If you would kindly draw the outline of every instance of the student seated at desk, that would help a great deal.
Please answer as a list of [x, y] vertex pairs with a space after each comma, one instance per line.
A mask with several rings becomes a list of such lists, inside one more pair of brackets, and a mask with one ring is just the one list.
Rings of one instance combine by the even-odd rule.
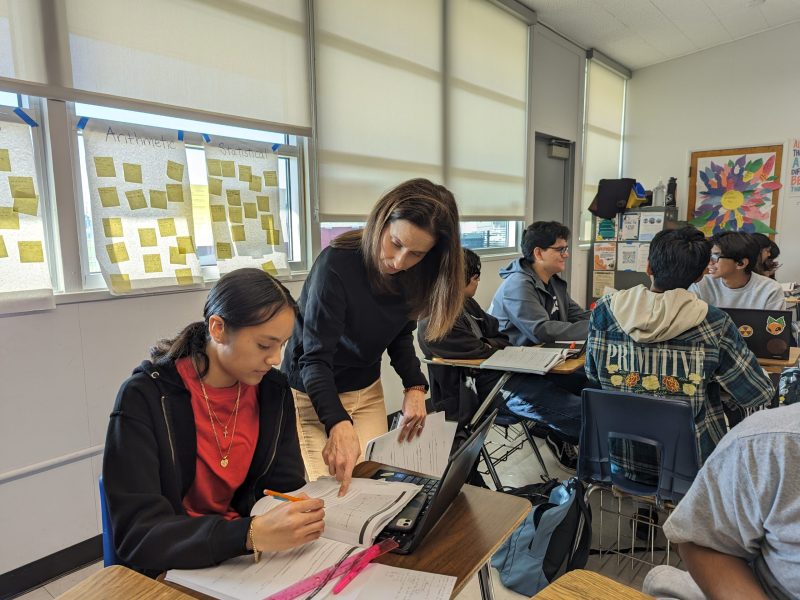
[[780, 265], [776, 260], [780, 254], [780, 249], [778, 245], [766, 235], [761, 233], [750, 234], [759, 247], [760, 252], [757, 264], [753, 270], [759, 274], [774, 280], [776, 279], [775, 274]]
[[266, 489], [286, 492], [304, 486], [303, 467], [295, 424], [293, 398], [285, 376], [274, 368], [280, 361], [282, 347], [291, 334], [297, 309], [294, 299], [281, 283], [259, 269], [241, 269], [222, 276], [208, 293], [202, 320], [188, 325], [176, 338], [160, 341], [151, 351], [152, 361], [144, 361], [121, 386], [109, 423], [103, 462], [103, 482], [110, 512], [116, 553], [123, 564], [152, 576], [169, 569], [206, 567], [251, 552], [286, 550], [317, 539], [324, 528], [323, 501], [316, 499], [288, 502], [262, 516], [250, 518], [250, 510]]
[[[691, 227], [658, 232], [650, 244], [647, 272], [652, 282], [649, 289], [642, 285], [601, 297], [590, 318], [585, 369], [589, 380], [600, 384], [605, 389], [645, 394], [686, 398], [692, 403], [695, 417], [696, 437], [701, 459], [705, 461], [727, 430], [719, 390], [719, 383], [730, 393], [732, 402], [743, 407], [754, 407], [768, 402], [774, 393], [773, 386], [727, 314], [699, 299], [686, 289], [694, 282], [700, 279], [709, 261], [710, 243], [701, 232]], [[633, 442], [623, 448], [621, 443], [612, 444], [611, 455], [629, 479], [652, 485], [658, 474], [654, 447]]]

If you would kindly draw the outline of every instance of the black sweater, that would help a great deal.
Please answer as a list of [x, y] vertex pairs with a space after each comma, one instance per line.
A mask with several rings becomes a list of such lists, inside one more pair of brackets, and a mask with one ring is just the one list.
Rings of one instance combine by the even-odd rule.
[[388, 351], [392, 365], [405, 387], [427, 384], [414, 350], [412, 334], [417, 324], [409, 318], [409, 309], [402, 295], [378, 295], [371, 290], [361, 251], [328, 247], [320, 253], [305, 282], [298, 303], [300, 311], [293, 334], [287, 346], [282, 367], [292, 387], [308, 394], [320, 420], [328, 431], [337, 423], [350, 418], [338, 398], [338, 393], [364, 389], [380, 378], [382, 352]]
[[489, 358], [498, 348], [503, 348], [510, 345], [508, 337], [499, 330], [499, 323], [497, 319], [483, 310], [475, 299], [467, 297], [463, 309], [452, 328], [442, 339], [435, 342], [429, 342], [424, 339], [427, 326], [427, 319], [419, 320], [418, 341], [420, 348], [427, 359], [435, 357], [458, 359]]
[[292, 395], [283, 375], [273, 368], [265, 375], [258, 387], [259, 417], [259, 435], [251, 465], [243, 485], [234, 494], [232, 506], [243, 518], [230, 521], [218, 516], [188, 517], [181, 504], [195, 477], [196, 451], [196, 430], [190, 395], [172, 362], [156, 365], [146, 360], [120, 388], [110, 420], [103, 462], [103, 481], [112, 522], [115, 549], [123, 564], [152, 576], [170, 568], [197, 568], [213, 565], [245, 553], [250, 510], [265, 488], [286, 492], [302, 487], [304, 470], [296, 430]]

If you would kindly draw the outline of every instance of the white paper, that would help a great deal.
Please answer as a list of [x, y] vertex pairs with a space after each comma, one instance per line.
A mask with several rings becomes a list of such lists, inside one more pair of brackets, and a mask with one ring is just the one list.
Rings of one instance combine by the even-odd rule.
[[331, 598], [341, 598], [353, 586], [358, 584], [355, 598], [361, 600], [449, 600], [456, 582], [456, 577], [406, 569], [378, 564], [372, 564], [339, 594]]
[[636, 270], [638, 250], [639, 243], [627, 242], [618, 244], [617, 266], [617, 270], [622, 271], [632, 271]]
[[620, 235], [620, 240], [637, 240], [639, 236], [640, 213], [622, 214], [622, 225]]
[[652, 241], [655, 235], [663, 229], [665, 216], [663, 212], [661, 213], [642, 213], [640, 218], [639, 229], [639, 241]]
[[480, 365], [481, 368], [539, 374], [544, 374], [558, 364], [566, 359], [566, 350], [551, 348], [515, 346], [510, 346], [498, 351]]
[[616, 243], [600, 242], [594, 244], [594, 271], [610, 270], [614, 271], [616, 264]]
[[457, 426], [457, 423], [445, 421], [444, 411], [428, 414], [420, 436], [416, 436], [411, 441], [398, 442], [399, 428], [391, 431], [368, 442], [365, 452], [365, 459], [381, 463], [392, 467], [419, 472], [432, 477], [441, 478], [448, 462]]
[[650, 243], [642, 243], [638, 245], [637, 252], [636, 265], [635, 270], [639, 272], [646, 272], [646, 270], [649, 258]]

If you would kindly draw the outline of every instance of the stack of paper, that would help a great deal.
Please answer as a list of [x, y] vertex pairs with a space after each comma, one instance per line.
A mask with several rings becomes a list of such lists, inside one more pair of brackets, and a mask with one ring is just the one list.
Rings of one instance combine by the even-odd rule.
[[535, 347], [510, 346], [496, 352], [489, 358], [480, 364], [480, 368], [538, 374], [544, 374], [567, 358], [566, 349]]

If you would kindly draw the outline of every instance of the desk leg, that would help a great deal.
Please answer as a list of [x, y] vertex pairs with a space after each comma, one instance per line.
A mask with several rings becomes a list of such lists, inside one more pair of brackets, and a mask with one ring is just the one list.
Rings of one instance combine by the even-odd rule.
[[482, 600], [494, 600], [490, 567], [490, 563], [486, 562], [480, 569], [478, 573], [478, 578]]

